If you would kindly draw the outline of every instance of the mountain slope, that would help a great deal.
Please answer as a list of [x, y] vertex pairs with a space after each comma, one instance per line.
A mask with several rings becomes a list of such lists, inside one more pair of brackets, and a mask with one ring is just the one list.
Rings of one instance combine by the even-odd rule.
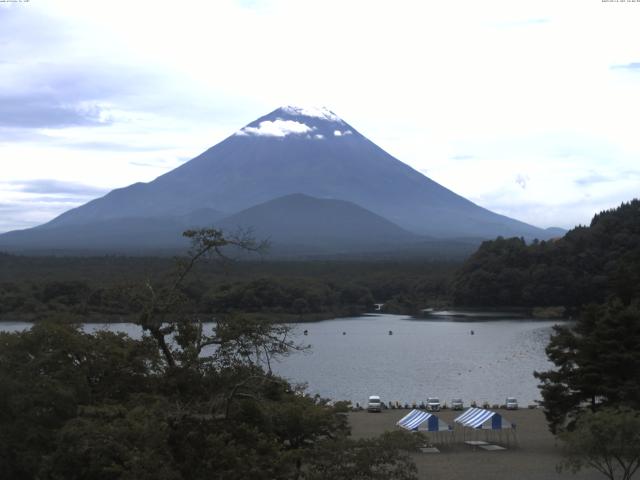
[[328, 110], [307, 110], [294, 107], [284, 107], [254, 121], [235, 134], [185, 164], [147, 184], [139, 183], [111, 192], [104, 197], [63, 214], [47, 225], [54, 226], [84, 223], [90, 220], [124, 217], [144, 217], [164, 215], [183, 215], [197, 208], [207, 207], [228, 213], [232, 213], [278, 197], [294, 193], [303, 193], [314, 197], [347, 200], [382, 216], [404, 228], [418, 233], [441, 237], [479, 237], [492, 238], [498, 235], [547, 238], [549, 234], [543, 230], [484, 209], [445, 188], [388, 154]]
[[146, 250], [182, 249], [189, 244], [180, 235], [186, 229], [214, 224], [222, 217], [222, 213], [209, 209], [200, 209], [186, 215], [170, 217], [134, 217], [97, 219], [83, 223], [45, 227], [41, 226], [32, 229], [13, 231], [0, 236], [0, 247], [13, 251], [27, 251], [34, 250], [53, 253], [63, 251], [80, 250], [84, 252], [123, 251], [136, 251], [142, 253]]

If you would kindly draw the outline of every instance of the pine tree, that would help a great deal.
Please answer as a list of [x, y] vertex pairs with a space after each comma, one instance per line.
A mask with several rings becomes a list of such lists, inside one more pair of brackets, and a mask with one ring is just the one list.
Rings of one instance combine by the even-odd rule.
[[542, 380], [540, 385], [546, 417], [553, 434], [565, 427], [570, 428], [585, 405], [595, 410], [602, 406], [625, 406], [640, 409], [640, 310], [635, 306], [625, 306], [616, 301], [603, 306], [592, 306], [587, 308], [573, 329], [565, 326], [557, 327], [546, 350], [548, 358], [557, 368], [553, 370], [535, 373], [536, 378]]

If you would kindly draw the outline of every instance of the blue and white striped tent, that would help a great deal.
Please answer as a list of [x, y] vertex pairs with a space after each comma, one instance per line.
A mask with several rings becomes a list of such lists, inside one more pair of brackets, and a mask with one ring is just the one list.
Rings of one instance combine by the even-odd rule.
[[450, 431], [451, 427], [436, 416], [428, 412], [414, 409], [408, 414], [397, 422], [397, 425], [408, 430], [415, 431], [422, 431], [433, 432]]
[[494, 430], [511, 429], [515, 428], [515, 425], [509, 422], [496, 412], [479, 408], [470, 408], [453, 420], [455, 422], [469, 428], [487, 430]]

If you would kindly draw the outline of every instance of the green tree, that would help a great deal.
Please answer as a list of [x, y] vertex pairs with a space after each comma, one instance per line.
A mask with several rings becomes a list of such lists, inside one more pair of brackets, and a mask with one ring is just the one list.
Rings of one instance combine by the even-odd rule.
[[535, 377], [541, 380], [540, 388], [546, 415], [551, 431], [555, 433], [573, 422], [581, 412], [585, 404], [594, 410], [606, 406], [626, 406], [640, 409], [640, 311], [635, 306], [624, 306], [617, 301], [605, 306], [593, 306], [587, 309], [574, 327], [557, 326], [546, 350], [547, 356], [557, 369], [535, 373]]
[[579, 418], [573, 430], [564, 432], [559, 436], [564, 441], [566, 460], [561, 464], [560, 469], [569, 469], [575, 473], [586, 467], [594, 468], [611, 480], [630, 480], [640, 466], [640, 410], [604, 408], [596, 412], [585, 411]]
[[57, 447], [47, 459], [42, 470], [52, 478], [58, 480], [110, 480], [115, 478], [135, 480], [177, 480], [182, 478], [172, 461], [172, 456], [168, 443], [170, 436], [170, 426], [165, 413], [169, 407], [164, 399], [145, 396], [123, 404], [91, 406], [82, 407], [75, 418], [66, 423], [57, 436]]
[[71, 325], [43, 322], [35, 325], [28, 332], [0, 333], [0, 478], [25, 479], [36, 478], [44, 466], [44, 461], [59, 444], [59, 431], [77, 417], [83, 406], [107, 403], [118, 404], [126, 400], [133, 392], [146, 393], [156, 389], [158, 357], [154, 345], [146, 339], [135, 341], [122, 334], [103, 332], [92, 335], [83, 333]]
[[412, 480], [416, 479], [417, 469], [410, 457], [408, 452], [417, 451], [419, 447], [426, 443], [426, 437], [422, 434], [414, 434], [398, 431], [384, 433], [379, 438], [354, 440], [344, 438], [338, 441], [322, 441], [312, 453], [313, 457], [300, 478], [307, 480], [350, 480], [354, 479], [373, 480]]

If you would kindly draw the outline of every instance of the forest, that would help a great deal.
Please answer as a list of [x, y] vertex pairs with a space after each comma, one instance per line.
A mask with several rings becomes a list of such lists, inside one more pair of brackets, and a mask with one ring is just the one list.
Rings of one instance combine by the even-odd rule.
[[[263, 261], [255, 259], [234, 262], [204, 261], [196, 267], [184, 287], [184, 293], [197, 311], [202, 314], [238, 312], [261, 314], [287, 321], [314, 320], [361, 314], [372, 311], [375, 303], [385, 303], [386, 311], [397, 313], [416, 313], [426, 305], [448, 304], [448, 285], [459, 263], [433, 260], [353, 261]], [[78, 321], [128, 321], [139, 313], [139, 287], [150, 278], [166, 280], [175, 260], [164, 257], [41, 257], [0, 254], [0, 320], [38, 320], [63, 316]]]
[[559, 306], [566, 307], [569, 312], [576, 311], [585, 304], [594, 303], [600, 304], [615, 296], [627, 305], [640, 297], [640, 200], [633, 200], [618, 207], [595, 215], [589, 226], [577, 226], [560, 239], [549, 241], [535, 241], [528, 245], [522, 238], [500, 238], [485, 242], [457, 271], [448, 291], [455, 305], [509, 306], [530, 307]]

